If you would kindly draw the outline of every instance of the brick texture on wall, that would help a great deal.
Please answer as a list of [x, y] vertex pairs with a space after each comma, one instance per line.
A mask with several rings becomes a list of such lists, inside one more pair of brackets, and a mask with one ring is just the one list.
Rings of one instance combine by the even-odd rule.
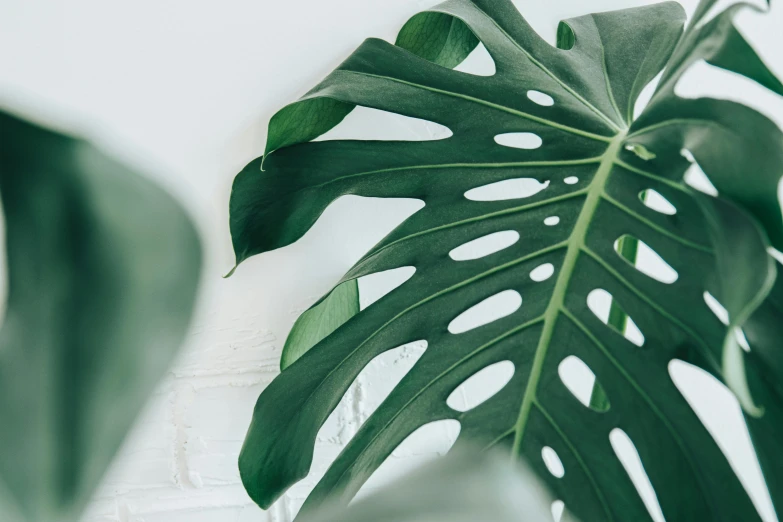
[[[287, 522], [291, 520], [314, 483], [372, 410], [412, 365], [424, 349], [420, 343], [397, 348], [376, 359], [359, 377], [319, 433], [312, 474], [301, 483], [296, 485], [268, 511], [261, 511], [247, 496], [239, 480], [237, 459], [255, 401], [262, 390], [277, 375], [280, 341], [272, 333], [257, 326], [260, 317], [243, 317], [232, 341], [187, 350], [154, 395], [94, 500], [85, 520], [92, 522]], [[457, 431], [441, 428], [437, 431], [418, 434], [397, 450], [362, 492], [373, 489], [417, 464], [423, 457], [442, 453], [455, 438]], [[204, 335], [208, 325], [194, 329], [193, 338]]]

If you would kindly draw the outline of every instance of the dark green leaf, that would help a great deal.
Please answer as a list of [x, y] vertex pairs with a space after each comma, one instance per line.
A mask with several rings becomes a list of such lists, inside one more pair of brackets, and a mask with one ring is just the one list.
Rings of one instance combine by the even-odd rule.
[[197, 234], [183, 210], [162, 190], [85, 143], [30, 124], [0, 112], [0, 190], [5, 218], [8, 278], [8, 303], [0, 340], [0, 510], [4, 522], [67, 522], [76, 521], [154, 385], [163, 375], [184, 336], [192, 310], [201, 257]]
[[305, 312], [298, 318], [286, 340], [281, 358], [281, 370], [283, 370], [294, 362], [313, 346], [359, 312], [359, 294], [357, 280], [353, 279], [345, 282], [337, 287], [321, 301]]
[[[780, 355], [773, 346], [781, 311], [774, 305], [776, 268], [767, 253], [767, 241], [783, 247], [783, 222], [775, 191], [783, 169], [783, 134], [768, 118], [738, 103], [707, 98], [685, 99], [675, 96], [674, 85], [692, 63], [703, 59], [777, 90], [779, 83], [730, 23], [737, 7], [683, 33], [684, 13], [675, 2], [582, 17], [560, 24], [557, 49], [539, 38], [508, 0], [451, 0], [408, 22], [399, 40], [405, 49], [371, 38], [307, 96], [277, 114], [303, 113], [301, 119], [282, 128], [273, 117], [263, 172], [257, 159], [235, 178], [231, 202], [231, 231], [238, 260], [297, 241], [332, 201], [343, 195], [418, 198], [427, 204], [366, 254], [339, 283], [402, 266], [416, 267], [412, 278], [334, 330], [283, 372], [260, 396], [240, 459], [242, 479], [253, 500], [265, 507], [309, 471], [316, 433], [362, 369], [378, 354], [412, 341], [427, 340], [427, 351], [339, 455], [306, 502], [305, 513], [333, 494], [346, 502], [409, 433], [430, 422], [453, 418], [461, 423], [461, 436], [525, 457], [565, 504], [583, 520], [650, 520], [650, 515], [608, 441], [609, 432], [620, 427], [634, 442], [667, 520], [758, 520], [758, 514], [718, 446], [672, 382], [667, 367], [676, 358], [701, 367], [732, 387], [750, 415], [749, 424], [776, 504], [781, 502], [780, 449], [773, 441], [781, 435]], [[453, 131], [450, 138], [426, 142], [307, 141], [335, 125], [341, 110], [357, 104], [439, 123]], [[516, 371], [507, 385], [489, 400], [463, 413], [449, 408], [445, 399], [466, 379], [499, 360], [513, 362]], [[446, 326], [465, 310], [506, 289], [520, 293], [524, 303], [516, 312], [464, 333], [451, 334]], [[572, 355], [590, 367], [601, 386], [588, 408], [571, 394], [558, 375], [559, 364]], [[513, 178], [531, 178], [547, 187], [525, 198], [473, 202], [464, 196], [470, 189]], [[450, 250], [490, 233], [514, 230], [522, 236], [513, 246], [479, 259], [456, 262], [449, 257]], [[447, 69], [468, 52], [463, 24], [482, 42], [495, 63], [496, 75], [483, 77]], [[658, 280], [634, 265], [631, 249], [643, 241], [677, 272], [674, 282]], [[701, 195], [683, 181], [694, 160], [720, 191], [719, 199]], [[496, 135], [532, 132], [543, 141], [539, 149], [521, 150], [496, 143]], [[604, 324], [588, 307], [588, 296], [600, 288], [613, 296], [611, 316]], [[646, 110], [633, 121], [634, 105], [643, 88], [663, 70], [662, 81]], [[544, 444], [556, 450], [567, 472], [561, 479], [548, 474], [540, 458]], [[725, 327], [705, 304], [704, 292], [714, 295], [731, 313]], [[656, 212], [642, 199], [650, 189], [663, 196], [677, 212]], [[644, 335], [643, 343], [631, 343], [623, 335], [631, 319]], [[531, 271], [547, 262], [555, 269], [546, 281], [531, 280]], [[737, 330], [747, 328], [752, 350], [747, 355], [734, 340]], [[529, 90], [550, 95], [554, 105], [536, 103]], [[326, 104], [323, 113], [309, 111], [314, 99]], [[708, 0], [699, 8], [700, 18], [710, 7]]]

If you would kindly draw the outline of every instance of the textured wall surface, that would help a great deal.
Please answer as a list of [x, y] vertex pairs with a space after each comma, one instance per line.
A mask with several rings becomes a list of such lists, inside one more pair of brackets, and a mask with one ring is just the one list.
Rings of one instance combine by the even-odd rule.
[[[417, 202], [344, 198], [327, 211], [311, 232], [293, 246], [247, 261], [230, 280], [220, 278], [233, 264], [227, 225], [227, 204], [232, 176], [263, 149], [267, 121], [276, 109], [305, 92], [369, 35], [391, 40], [407, 18], [436, 0], [293, 0], [279, 3], [268, 0], [142, 0], [124, 4], [95, 0], [19, 2], [0, 0], [0, 103], [64, 127], [81, 130], [129, 160], [146, 165], [189, 206], [202, 231], [208, 258], [198, 316], [177, 364], [156, 391], [86, 516], [88, 522], [288, 522], [316, 478], [424, 349], [421, 343], [400, 347], [375, 360], [358, 379], [319, 435], [312, 474], [266, 513], [253, 505], [240, 484], [235, 463], [257, 396], [277, 374], [280, 349], [296, 316], [324, 293], [361, 254], [421, 204]], [[734, 464], [767, 520], [774, 520], [745, 429], [735, 424], [740, 412], [732, 398], [706, 378], [683, 369], [679, 381]], [[452, 422], [426, 426], [403, 444], [371, 479], [362, 494], [449, 447], [459, 430]], [[441, 128], [360, 110], [333, 132], [341, 137], [419, 139], [437, 135]], [[517, 4], [540, 33], [552, 40], [557, 20], [579, 14], [652, 2], [633, 0], [575, 0], [541, 3], [518, 0]], [[764, 107], [781, 121], [781, 102], [735, 78], [719, 78], [705, 64], [683, 84], [684, 93], [726, 91]], [[743, 14], [742, 25], [778, 72], [783, 72], [783, 56], [770, 54], [780, 39], [781, 7], [768, 18]], [[360, 282], [364, 306], [393, 284], [399, 273]], [[481, 385], [463, 398], [469, 402], [482, 392]], [[692, 11], [696, 1], [688, 0], [685, 6]]]

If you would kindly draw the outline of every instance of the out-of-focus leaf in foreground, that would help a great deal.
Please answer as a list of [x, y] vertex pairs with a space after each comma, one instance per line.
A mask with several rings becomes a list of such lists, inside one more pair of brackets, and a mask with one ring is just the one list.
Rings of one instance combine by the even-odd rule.
[[191, 316], [201, 264], [201, 252], [196, 230], [182, 208], [162, 189], [82, 141], [49, 131], [0, 111], [0, 191], [5, 219], [8, 299], [0, 336], [0, 518], [5, 522], [71, 522], [78, 517], [155, 384], [161, 378], [182, 341]]
[[[355, 502], [347, 508], [341, 505], [325, 506], [311, 517], [305, 517], [302, 522], [475, 522], [481, 521], [502, 522], [551, 522], [551, 495], [528, 469], [512, 462], [496, 453], [479, 453], [463, 448], [454, 451], [445, 458], [423, 467], [396, 481], [381, 490]], [[574, 521], [567, 513], [562, 513], [561, 522]]]

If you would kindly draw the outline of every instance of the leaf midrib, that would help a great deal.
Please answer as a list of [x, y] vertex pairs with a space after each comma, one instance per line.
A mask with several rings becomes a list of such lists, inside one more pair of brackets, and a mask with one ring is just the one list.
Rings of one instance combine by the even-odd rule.
[[[660, 409], [649, 394], [637, 383], [619, 362], [615, 358], [604, 344], [580, 321], [568, 310], [564, 308], [563, 313], [573, 324], [583, 332], [586, 336], [605, 356], [643, 400], [648, 406], [655, 416], [657, 416], [680, 448], [685, 459], [693, 470], [704, 498], [709, 498], [709, 489], [705, 487], [703, 479], [704, 471], [693, 459], [687, 450], [687, 446], [681, 436], [673, 426], [670, 420]], [[536, 403], [540, 410], [541, 408], [540, 404]], [[554, 419], [550, 420], [554, 423]]]
[[[544, 251], [567, 245], [566, 255], [547, 308], [543, 315], [518, 326], [478, 348], [442, 373], [427, 385], [425, 389], [456, 366], [473, 356], [478, 352], [510, 334], [543, 321], [544, 325], [535, 354], [533, 366], [515, 428], [515, 438], [512, 450], [512, 459], [519, 455], [524, 428], [531, 408], [535, 402], [535, 389], [542, 373], [544, 362], [556, 321], [564, 305], [564, 297], [575, 268], [576, 260], [585, 246], [585, 238], [594, 214], [605, 192], [605, 185], [611, 171], [615, 164], [625, 138], [626, 132], [621, 132], [613, 139], [603, 155], [597, 171], [587, 190], [585, 202], [568, 240], [523, 258], [540, 255]], [[378, 329], [359, 346], [364, 345], [381, 330], [400, 316], [437, 296], [455, 288], [450, 287], [402, 311]], [[413, 399], [409, 399], [364, 447], [360, 453], [364, 453], [389, 424], [398, 416]], [[462, 286], [478, 279], [474, 277], [454, 286]], [[350, 465], [342, 471], [340, 478], [346, 474], [354, 465]], [[413, 397], [419, 396], [425, 390], [419, 390]], [[489, 272], [494, 272], [501, 267], [497, 267]], [[486, 273], [478, 276], [483, 277]]]
[[515, 436], [512, 448], [512, 458], [516, 459], [520, 455], [522, 441], [530, 412], [536, 397], [536, 393], [557, 320], [564, 305], [565, 296], [574, 272], [577, 260], [585, 244], [585, 239], [594, 215], [605, 191], [605, 185], [614, 166], [626, 136], [626, 132], [620, 132], [612, 139], [603, 156], [595, 175], [590, 183], [584, 203], [567, 242], [568, 246], [562, 266], [558, 274], [553, 292], [544, 315], [544, 325], [535, 351], [533, 362], [515, 427]]
[[[607, 197], [605, 187], [614, 166], [622, 166], [618, 156], [626, 139], [626, 131], [617, 135], [610, 144], [603, 156], [597, 171], [587, 190], [585, 201], [567, 243], [567, 251], [548, 306], [543, 315], [544, 324], [535, 353], [533, 363], [517, 421], [513, 429], [515, 435], [511, 453], [513, 459], [519, 458], [521, 447], [531, 410], [535, 406], [546, 415], [535, 396], [557, 320], [563, 314], [572, 321], [605, 351], [599, 341], [566, 309], [564, 301], [579, 255], [584, 252], [600, 263], [625, 285], [630, 285], [586, 246], [585, 239], [594, 215], [601, 201], [612, 199]], [[719, 370], [719, 366], [712, 356], [704, 340], [684, 324], [677, 320], [634, 288], [630, 288], [648, 303], [666, 316], [695, 339], [701, 352], [714, 368]], [[684, 449], [684, 443], [669, 422], [667, 417], [662, 413], [651, 399], [610, 356], [612, 361], [664, 424], [679, 446]], [[589, 468], [578, 458], [580, 465], [587, 474], [593, 487], [596, 491], [607, 514], [612, 517], [602, 493], [593, 479]], [[701, 468], [683, 451], [689, 464], [696, 472], [700, 486], [705, 498], [709, 498], [702, 481]], [[691, 243], [692, 248], [704, 248]], [[554, 425], [554, 419], [548, 417], [549, 421]], [[578, 451], [573, 453], [578, 457]]]
[[[564, 299], [574, 272], [577, 259], [581, 253], [590, 253], [585, 243], [585, 239], [596, 210], [601, 201], [607, 201], [606, 185], [614, 166], [625, 168], [629, 167], [618, 158], [627, 137], [626, 132], [621, 132], [613, 138], [603, 155], [598, 157], [600, 161], [595, 175], [587, 188], [568, 195], [572, 197], [578, 194], [586, 194], [585, 201], [568, 240], [488, 271], [435, 294], [404, 310], [378, 329], [356, 349], [353, 353], [383, 329], [401, 316], [433, 298], [482, 278], [489, 274], [552, 250], [565, 247], [567, 251], [547, 309], [542, 316], [537, 317], [486, 343], [458, 362], [456, 366], [513, 332], [544, 322], [535, 353], [533, 366], [515, 427], [504, 434], [516, 433], [512, 451], [512, 458], [518, 458], [526, 424], [533, 406], [539, 407], [535, 392], [542, 373], [546, 356], [557, 320], [561, 314], [569, 316], [564, 304]], [[703, 246], [682, 240], [683, 244], [704, 251], [711, 250]], [[440, 378], [450, 373], [453, 367], [442, 373], [427, 385], [425, 389]], [[394, 416], [395, 419], [406, 407], [402, 407]], [[370, 447], [371, 443], [363, 448], [362, 453]], [[349, 466], [341, 475], [345, 474], [353, 466]], [[706, 356], [706, 347], [700, 346]], [[415, 396], [419, 396], [425, 390], [420, 390]], [[703, 343], [694, 333], [688, 331]], [[382, 428], [373, 440], [384, 430]], [[652, 177], [649, 173], [644, 172], [645, 175]], [[546, 200], [538, 204], [547, 204]], [[662, 232], [658, 227], [652, 227]]]
[[[620, 133], [612, 141], [603, 155], [595, 176], [588, 187], [586, 199], [569, 239], [558, 244], [505, 264], [436, 293], [403, 310], [381, 326], [351, 352], [351, 356], [378, 333], [401, 316], [438, 296], [475, 281], [506, 267], [567, 245], [566, 255], [547, 309], [543, 315], [511, 330], [514, 332], [526, 328], [543, 320], [544, 325], [535, 354], [533, 367], [523, 399], [519, 417], [515, 429], [515, 440], [511, 455], [518, 456], [524, 427], [535, 399], [535, 388], [541, 375], [544, 361], [556, 320], [564, 304], [564, 296], [573, 273], [577, 257], [584, 247], [584, 239], [595, 211], [602, 198], [607, 180], [612, 169], [616, 163], [617, 157], [625, 138], [625, 133]], [[494, 339], [483, 345], [463, 359], [468, 359], [477, 352], [499, 340]], [[370, 447], [373, 441], [383, 430], [382, 428], [363, 449], [362, 453]], [[341, 475], [345, 474], [353, 466], [348, 466]], [[404, 408], [399, 409], [393, 418], [397, 417]], [[424, 390], [420, 390], [416, 395], [420, 395]], [[448, 374], [450, 369], [440, 375]], [[499, 337], [505, 337], [509, 331]]]

